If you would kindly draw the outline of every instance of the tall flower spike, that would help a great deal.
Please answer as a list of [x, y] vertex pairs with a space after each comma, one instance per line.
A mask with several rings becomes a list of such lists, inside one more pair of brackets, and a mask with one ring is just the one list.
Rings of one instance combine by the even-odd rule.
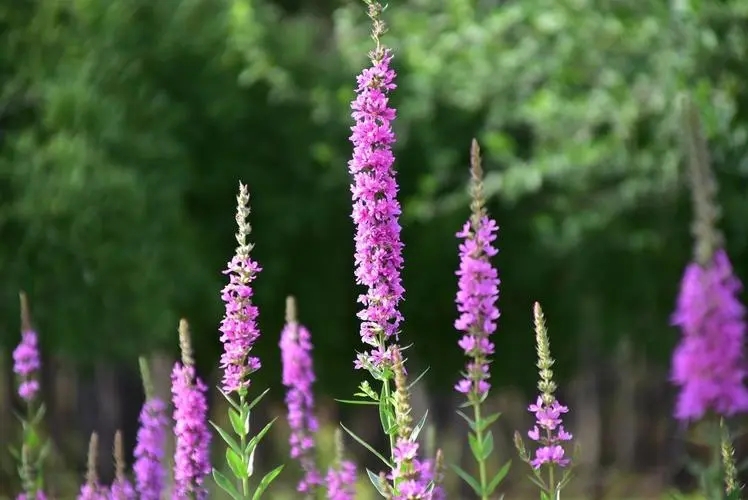
[[249, 193], [246, 185], [240, 183], [237, 204], [236, 220], [238, 227], [236, 238], [238, 245], [235, 254], [223, 274], [229, 274], [229, 282], [222, 291], [222, 298], [225, 303], [225, 314], [220, 327], [222, 334], [220, 339], [224, 346], [224, 351], [221, 357], [221, 366], [224, 370], [223, 381], [223, 391], [227, 393], [236, 392], [244, 396], [250, 384], [249, 375], [259, 369], [261, 365], [259, 358], [250, 355], [253, 346], [260, 334], [257, 324], [258, 308], [251, 302], [254, 294], [251, 285], [261, 268], [250, 256], [253, 245], [247, 241], [251, 231], [249, 220]]
[[549, 479], [546, 485], [549, 493], [554, 498], [558, 491], [566, 481], [562, 479], [557, 483], [552, 470], [556, 467], [567, 467], [570, 462], [561, 443], [572, 440], [572, 435], [565, 430], [562, 424], [561, 415], [568, 412], [568, 407], [561, 405], [555, 396], [556, 385], [553, 380], [552, 368], [554, 361], [551, 356], [549, 339], [541, 306], [536, 302], [533, 308], [537, 348], [539, 376], [538, 388], [540, 393], [535, 403], [529, 406], [529, 411], [535, 415], [536, 425], [528, 432], [528, 436], [539, 445], [532, 459], [527, 455], [524, 445], [519, 436], [515, 436], [515, 443], [523, 459], [527, 461], [535, 471], [547, 466], [549, 473]]
[[456, 391], [466, 394], [470, 401], [480, 401], [489, 390], [489, 356], [494, 353], [494, 345], [490, 340], [490, 335], [496, 331], [496, 321], [500, 314], [496, 304], [498, 298], [500, 281], [496, 269], [489, 260], [499, 252], [492, 244], [495, 239], [498, 228], [495, 221], [486, 215], [482, 190], [482, 173], [480, 153], [477, 141], [473, 140], [471, 150], [471, 208], [472, 216], [457, 235], [463, 242], [459, 245], [460, 261], [459, 269], [456, 273], [458, 277], [458, 289], [456, 300], [459, 316], [455, 323], [455, 328], [464, 333], [458, 344], [469, 359], [464, 376], [455, 386]]
[[356, 480], [357, 478], [356, 467], [354, 463], [345, 459], [345, 452], [341, 430], [338, 427], [335, 432], [336, 454], [335, 464], [329, 468], [326, 478], [327, 496], [327, 500], [354, 500], [356, 492]]
[[86, 480], [77, 497], [80, 500], [108, 500], [108, 493], [106, 488], [100, 485], [97, 472], [98, 444], [98, 436], [95, 432], [91, 434], [89, 442], [87, 467]]
[[182, 352], [182, 362], [176, 362], [172, 372], [172, 393], [174, 408], [174, 429], [176, 440], [175, 446], [173, 495], [178, 498], [191, 498], [197, 500], [202, 500], [208, 497], [205, 479], [211, 471], [209, 451], [211, 436], [207, 429], [207, 412], [206, 387], [196, 374], [190, 341], [187, 320], [181, 319], [179, 326], [180, 345]]
[[142, 356], [139, 360], [141, 375], [143, 381], [145, 396], [145, 400], [139, 416], [140, 427], [137, 434], [137, 443], [134, 451], [135, 461], [133, 468], [137, 489], [141, 500], [160, 500], [164, 486], [165, 472], [163, 463], [167, 421], [165, 403], [155, 395], [147, 362]]
[[136, 496], [132, 485], [126, 476], [126, 466], [124, 454], [124, 450], [121, 431], [117, 430], [115, 434], [114, 443], [114, 458], [116, 473], [115, 478], [110, 490], [110, 500], [134, 500]]
[[299, 324], [297, 318], [296, 305], [293, 297], [288, 297], [286, 303], [286, 324], [281, 334], [280, 345], [282, 360], [282, 382], [288, 389], [285, 399], [288, 412], [288, 423], [291, 430], [290, 440], [291, 450], [291, 458], [298, 460], [302, 468], [304, 475], [297, 488], [299, 492], [307, 494], [307, 498], [313, 498], [316, 488], [322, 484], [322, 478], [314, 459], [315, 435], [318, 429], [318, 422], [314, 414], [314, 399], [312, 386], [315, 379], [311, 355], [312, 345], [310, 333], [304, 326]]
[[724, 417], [748, 411], [748, 391], [743, 383], [746, 376], [744, 349], [744, 340], [746, 331], [745, 308], [738, 298], [743, 286], [734, 274], [728, 255], [723, 248], [722, 238], [716, 226], [719, 213], [716, 201], [716, 182], [710, 168], [706, 142], [702, 132], [698, 114], [693, 104], [686, 98], [684, 108], [684, 128], [687, 133], [686, 143], [689, 154], [689, 168], [695, 213], [694, 234], [696, 240], [695, 259], [685, 270], [671, 323], [682, 331], [682, 340], [673, 353], [671, 380], [681, 389], [676, 402], [675, 417], [683, 422], [701, 419], [708, 411]]
[[14, 365], [14, 372], [20, 377], [20, 383], [18, 387], [18, 395], [27, 403], [31, 403], [36, 397], [39, 391], [38, 372], [41, 365], [37, 334], [31, 324], [28, 302], [26, 294], [22, 292], [19, 294], [21, 313], [21, 341], [15, 349], [13, 353]]
[[392, 52], [381, 45], [379, 37], [386, 31], [381, 16], [382, 6], [373, 0], [368, 0], [369, 14], [373, 23], [372, 35], [378, 46], [370, 53], [371, 66], [363, 71], [357, 78], [356, 98], [351, 105], [355, 122], [350, 139], [353, 145], [353, 156], [348, 165], [353, 178], [351, 188], [353, 203], [352, 218], [356, 226], [355, 243], [355, 275], [358, 284], [365, 286], [367, 291], [358, 298], [364, 308], [357, 314], [361, 321], [360, 333], [363, 343], [373, 347], [369, 353], [359, 354], [355, 364], [356, 368], [378, 368], [392, 356], [386, 341], [398, 335], [402, 316], [399, 306], [404, 294], [400, 273], [403, 265], [400, 217], [401, 208], [397, 198], [398, 187], [395, 174], [392, 147], [395, 141], [392, 123], [397, 113], [389, 104], [389, 94], [395, 87], [395, 71], [390, 67]]
[[434, 463], [429, 460], [419, 461], [418, 456], [419, 444], [413, 435], [410, 400], [402, 355], [399, 348], [395, 348], [392, 353], [395, 382], [394, 406], [397, 431], [396, 445], [393, 451], [394, 466], [392, 472], [394, 500], [431, 499], [432, 483], [434, 476]]

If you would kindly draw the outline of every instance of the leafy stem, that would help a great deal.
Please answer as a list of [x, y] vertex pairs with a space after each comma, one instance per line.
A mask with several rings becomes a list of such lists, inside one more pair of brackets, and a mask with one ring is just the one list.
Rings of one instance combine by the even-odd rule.
[[[486, 460], [482, 454], [479, 456], [475, 456], [478, 463], [479, 471], [479, 480], [481, 495], [481, 500], [488, 500], [488, 484], [487, 475]], [[484, 436], [483, 427], [480, 423], [482, 422], [481, 411], [481, 404], [480, 400], [476, 398], [471, 398], [473, 399], [472, 403], [475, 422], [479, 424], [476, 426], [475, 433], [476, 440], [481, 443], [483, 443]]]

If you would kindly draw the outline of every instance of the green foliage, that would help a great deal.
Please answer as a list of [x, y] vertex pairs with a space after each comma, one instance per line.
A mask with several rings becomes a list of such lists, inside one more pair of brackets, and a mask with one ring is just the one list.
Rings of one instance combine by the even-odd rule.
[[[0, 248], [0, 338], [6, 346], [16, 341], [15, 295], [23, 287], [34, 301], [42, 345], [87, 362], [99, 357], [133, 359], [142, 351], [166, 345], [177, 316], [193, 317], [199, 364], [215, 362], [224, 258], [231, 253], [233, 191], [238, 179], [248, 183], [254, 197], [256, 257], [265, 269], [257, 290], [263, 332], [278, 331], [284, 297], [291, 292], [309, 307], [305, 314], [318, 336], [319, 384], [336, 394], [350, 390], [349, 377], [334, 376], [349, 369], [357, 345], [347, 164], [351, 90], [370, 44], [361, 6], [316, 3], [292, 14], [266, 0], [80, 0], [72, 2], [41, 0], [0, 5], [0, 124], [0, 238], [7, 243]], [[748, 232], [741, 214], [748, 210], [746, 154], [748, 99], [745, 82], [748, 13], [743, 2], [635, 2], [576, 0], [468, 1], [409, 0], [385, 12], [399, 76], [396, 92], [399, 178], [405, 211], [405, 332], [416, 345], [413, 360], [443, 366], [428, 381], [439, 388], [450, 388], [461, 363], [453, 330], [456, 251], [455, 233], [468, 214], [464, 183], [470, 139], [475, 136], [483, 146], [487, 170], [486, 189], [501, 227], [499, 266], [504, 291], [497, 353], [513, 352], [493, 366], [495, 381], [531, 383], [532, 338], [524, 334], [529, 302], [541, 298], [557, 321], [559, 370], [562, 377], [577, 356], [577, 335], [590, 335], [603, 347], [615, 347], [621, 336], [631, 335], [646, 354], [664, 358], [675, 338], [665, 330], [680, 270], [690, 256], [689, 215], [683, 189], [675, 97], [689, 90], [700, 108], [721, 186], [723, 224], [734, 263], [747, 262]], [[278, 349], [272, 335], [257, 345], [259, 357], [275, 360]], [[277, 370], [263, 370], [257, 377], [278, 378]]]

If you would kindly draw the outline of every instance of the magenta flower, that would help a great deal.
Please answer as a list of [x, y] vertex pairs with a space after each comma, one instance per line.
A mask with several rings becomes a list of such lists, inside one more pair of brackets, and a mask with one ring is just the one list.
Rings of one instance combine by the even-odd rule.
[[303, 326], [296, 323], [293, 302], [289, 297], [288, 314], [289, 318], [281, 334], [280, 344], [282, 359], [282, 382], [288, 389], [285, 400], [288, 412], [288, 423], [291, 430], [290, 441], [291, 449], [290, 454], [291, 458], [298, 459], [304, 472], [304, 476], [298, 486], [297, 491], [305, 493], [312, 493], [316, 487], [322, 484], [322, 477], [316, 466], [314, 456], [314, 435], [318, 429], [318, 422], [313, 413], [314, 407], [314, 400], [312, 385], [315, 379], [311, 355], [312, 345], [309, 331]]
[[240, 192], [237, 198], [237, 213], [236, 218], [239, 228], [236, 238], [239, 244], [235, 254], [224, 273], [229, 275], [229, 282], [222, 291], [222, 298], [225, 303], [225, 314], [220, 327], [222, 334], [220, 339], [224, 346], [224, 351], [221, 356], [221, 366], [224, 370], [223, 381], [223, 389], [225, 393], [237, 392], [245, 395], [250, 383], [248, 376], [261, 367], [260, 359], [249, 354], [260, 333], [257, 325], [258, 309], [252, 302], [253, 292], [251, 284], [261, 270], [260, 266], [250, 258], [251, 245], [247, 241], [251, 228], [248, 222], [249, 212], [249, 194], [246, 186], [240, 183]]
[[744, 384], [746, 373], [743, 345], [746, 331], [745, 308], [737, 298], [743, 286], [734, 275], [729, 258], [724, 250], [719, 250], [714, 255], [710, 264], [703, 267], [695, 262], [688, 266], [683, 277], [675, 311], [671, 322], [682, 330], [682, 340], [673, 353], [672, 380], [682, 389], [677, 399], [675, 417], [681, 421], [698, 420], [710, 411], [723, 416], [731, 416], [748, 410], [748, 392]]
[[91, 484], [87, 483], [82, 486], [76, 500], [109, 500], [109, 493], [108, 488], [97, 484]]
[[327, 500], [355, 500], [356, 486], [357, 477], [355, 464], [344, 459], [336, 468], [330, 467], [326, 476]]
[[166, 428], [167, 423], [166, 414], [166, 405], [158, 397], [151, 397], [144, 403], [139, 417], [140, 425], [137, 436], [137, 443], [134, 451], [135, 461], [133, 468], [138, 492], [141, 500], [160, 500], [164, 484], [165, 474], [163, 462]]
[[491, 264], [490, 259], [499, 252], [491, 243], [495, 240], [498, 229], [495, 221], [485, 216], [477, 216], [465, 224], [462, 231], [456, 235], [464, 241], [459, 245], [460, 261], [459, 269], [456, 273], [459, 278], [456, 300], [459, 317], [455, 322], [455, 328], [465, 333], [458, 344], [472, 361], [468, 363], [464, 377], [456, 384], [455, 389], [464, 394], [474, 394], [479, 399], [490, 390], [488, 364], [488, 357], [494, 353], [494, 345], [488, 337], [495, 332], [499, 311], [496, 305], [499, 292], [499, 280], [497, 270]]
[[46, 495], [43, 491], [38, 491], [34, 494], [29, 496], [24, 493], [19, 494], [16, 498], [16, 500], [47, 500], [48, 497]]
[[393, 450], [394, 467], [388, 477], [393, 483], [396, 490], [392, 500], [406, 500], [419, 499], [438, 500], [444, 498], [443, 490], [440, 486], [435, 488], [432, 487], [435, 472], [434, 461], [428, 459], [422, 460], [418, 459], [419, 443], [405, 438], [399, 437]]
[[396, 139], [391, 126], [397, 112], [389, 104], [388, 93], [395, 88], [395, 71], [389, 67], [392, 57], [390, 50], [383, 49], [373, 52], [372, 66], [364, 70], [357, 78], [357, 96], [351, 105], [355, 122], [350, 139], [354, 147], [353, 157], [349, 162], [349, 170], [353, 177], [352, 191], [353, 205], [352, 217], [356, 226], [355, 245], [356, 282], [367, 287], [367, 293], [358, 297], [364, 308], [357, 315], [362, 320], [360, 334], [364, 343], [375, 348], [367, 355], [359, 355], [355, 367], [361, 368], [370, 364], [376, 367], [389, 360], [390, 354], [384, 342], [397, 334], [403, 317], [398, 308], [404, 293], [400, 273], [403, 263], [399, 218], [401, 210], [397, 197], [398, 187], [393, 166], [394, 156], [391, 148]]
[[174, 410], [174, 430], [176, 441], [175, 446], [173, 495], [177, 498], [194, 498], [198, 500], [206, 499], [209, 495], [204, 480], [211, 472], [209, 449], [211, 436], [207, 429], [207, 414], [206, 387], [195, 374], [194, 365], [176, 362], [171, 376]]
[[15, 349], [13, 353], [14, 365], [14, 371], [20, 378], [20, 383], [18, 389], [18, 394], [24, 401], [29, 402], [33, 401], [38, 393], [39, 389], [39, 383], [37, 379], [37, 373], [40, 368], [40, 357], [36, 332], [30, 329], [27, 329], [22, 332], [22, 337], [21, 341]]
[[565, 430], [562, 424], [561, 415], [568, 412], [568, 407], [561, 405], [552, 395], [550, 404], [545, 403], [543, 396], [538, 396], [537, 402], [529, 406], [528, 410], [535, 414], [536, 424], [528, 433], [529, 438], [541, 444], [536, 450], [534, 459], [530, 461], [530, 465], [536, 470], [545, 464], [553, 463], [563, 467], [569, 465], [570, 460], [565, 457], [565, 451], [559, 443], [572, 440], [572, 435]]
[[141, 497], [136, 497], [134, 489], [130, 481], [125, 478], [118, 478], [112, 483], [108, 497], [109, 500], [134, 500]]

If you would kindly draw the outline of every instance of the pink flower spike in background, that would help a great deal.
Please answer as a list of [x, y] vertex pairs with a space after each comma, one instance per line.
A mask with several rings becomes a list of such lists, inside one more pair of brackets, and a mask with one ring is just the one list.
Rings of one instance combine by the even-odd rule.
[[323, 480], [315, 462], [315, 434], [318, 429], [318, 421], [314, 414], [314, 400], [312, 385], [315, 379], [311, 354], [312, 349], [311, 336], [308, 330], [297, 321], [296, 303], [292, 297], [288, 297], [286, 304], [286, 323], [281, 334], [280, 345], [282, 361], [282, 383], [288, 390], [285, 398], [288, 414], [288, 423], [291, 431], [290, 438], [290, 457], [299, 461], [304, 475], [298, 486], [298, 491], [312, 497], [317, 487], [322, 484]]
[[41, 365], [37, 334], [32, 328], [30, 318], [28, 307], [28, 303], [25, 293], [20, 293], [21, 309], [21, 341], [13, 352], [14, 368], [14, 372], [19, 376], [20, 380], [18, 387], [18, 394], [25, 402], [29, 403], [35, 399], [39, 391], [38, 372], [40, 369]]
[[208, 498], [208, 492], [205, 480], [211, 472], [210, 457], [210, 444], [211, 436], [207, 428], [207, 405], [206, 394], [207, 388], [196, 375], [186, 320], [182, 319], [179, 326], [180, 344], [182, 355], [182, 362], [176, 362], [172, 372], [172, 392], [174, 408], [174, 431], [175, 437], [174, 476], [173, 495], [178, 498], [189, 498], [201, 500]]
[[704, 266], [693, 262], [686, 268], [672, 321], [683, 332], [682, 340], [673, 353], [672, 379], [681, 389], [676, 402], [675, 417], [682, 421], [695, 421], [701, 419], [708, 412], [723, 416], [731, 416], [748, 411], [748, 390], [745, 385], [746, 369], [744, 346], [746, 330], [745, 308], [738, 298], [743, 285], [734, 274], [727, 253], [721, 249], [714, 253], [712, 261]]
[[140, 425], [137, 435], [137, 443], [134, 451], [135, 461], [133, 468], [136, 484], [140, 500], [160, 500], [164, 486], [165, 478], [164, 450], [167, 426], [166, 405], [161, 399], [154, 395], [154, 391], [146, 358], [139, 358], [140, 368], [146, 398], [140, 413]]

